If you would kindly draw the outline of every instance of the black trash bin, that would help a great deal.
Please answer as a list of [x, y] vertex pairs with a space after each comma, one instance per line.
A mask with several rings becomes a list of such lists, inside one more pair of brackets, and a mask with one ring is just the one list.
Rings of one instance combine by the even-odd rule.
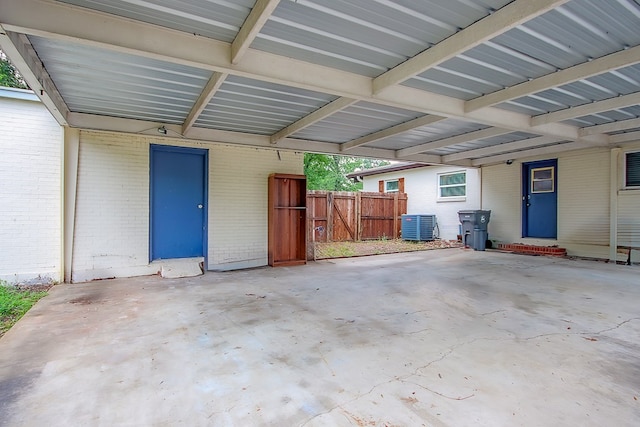
[[491, 210], [462, 210], [458, 212], [460, 222], [462, 225], [462, 237], [465, 247], [471, 247], [475, 250], [484, 251], [486, 247], [486, 242], [488, 238], [488, 233], [487, 228], [490, 218]]

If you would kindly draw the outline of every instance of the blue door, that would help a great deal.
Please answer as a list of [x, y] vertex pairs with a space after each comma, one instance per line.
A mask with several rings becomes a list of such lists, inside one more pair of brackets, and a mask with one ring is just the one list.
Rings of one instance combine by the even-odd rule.
[[523, 166], [523, 183], [522, 210], [523, 214], [522, 229], [522, 237], [547, 238], [557, 238], [557, 159], [522, 164]]
[[198, 149], [152, 145], [150, 155], [150, 252], [151, 260], [176, 258], [197, 257], [204, 255], [206, 232], [206, 179], [207, 151]]

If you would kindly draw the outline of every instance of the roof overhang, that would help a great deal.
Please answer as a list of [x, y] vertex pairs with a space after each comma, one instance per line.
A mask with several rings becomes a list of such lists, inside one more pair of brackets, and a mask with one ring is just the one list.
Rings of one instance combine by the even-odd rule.
[[124, 0], [8, 0], [0, 3], [0, 46], [60, 124], [78, 128], [158, 135], [157, 128], [165, 126], [168, 136], [271, 148], [372, 157], [409, 162], [477, 166], [501, 161], [592, 147], [612, 147], [638, 140], [640, 107], [640, 4], [627, 0], [486, 0], [482, 5], [459, 0], [430, 0], [407, 7], [395, 3], [358, 0], [331, 5], [310, 0], [241, 0], [219, 4], [201, 0], [184, 1], [170, 7]]

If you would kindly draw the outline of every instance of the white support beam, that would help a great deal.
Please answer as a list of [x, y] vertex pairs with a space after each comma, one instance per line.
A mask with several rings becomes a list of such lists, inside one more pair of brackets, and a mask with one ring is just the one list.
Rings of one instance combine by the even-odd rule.
[[562, 152], [590, 148], [590, 147], [580, 142], [568, 142], [570, 143], [559, 144], [547, 147], [536, 148], [517, 152], [504, 154], [472, 160], [472, 165], [476, 167], [490, 164], [494, 164], [504, 162], [508, 160], [513, 160], [530, 157], [546, 155]]
[[281, 0], [257, 0], [254, 6], [242, 26], [231, 45], [231, 63], [236, 64], [238, 63], [278, 5]]
[[224, 81], [227, 78], [228, 74], [214, 72], [197, 100], [188, 115], [183, 125], [182, 132], [184, 135], [190, 130]]
[[575, 118], [603, 112], [613, 110], [624, 108], [635, 105], [640, 104], [640, 92], [634, 93], [591, 103], [561, 110], [532, 117], [531, 124], [534, 127], [546, 124]]
[[63, 212], [62, 219], [62, 235], [63, 281], [67, 283], [72, 283], [73, 253], [75, 230], [77, 187], [79, 157], [80, 135], [80, 131], [66, 126], [64, 128], [62, 179], [63, 177], [62, 194], [62, 208]]
[[[260, 148], [292, 150], [303, 152], [312, 152], [342, 155], [339, 144], [290, 138], [286, 138], [280, 141], [278, 145], [272, 145], [269, 136], [194, 127], [190, 130], [188, 139], [179, 134], [181, 127], [176, 125], [164, 125], [170, 131], [165, 138], [180, 141], [194, 141], [210, 145], [221, 144], [239, 145]], [[128, 119], [107, 117], [78, 113], [70, 113], [69, 118], [71, 126], [82, 129], [109, 132], [124, 132], [140, 136], [159, 137], [157, 130], [159, 123]], [[397, 160], [395, 156], [395, 150], [366, 147], [357, 147], [348, 155], [376, 158], [388, 160]], [[409, 156], [406, 160], [423, 163], [436, 164], [442, 164], [442, 156], [434, 155], [419, 155]]]
[[609, 190], [610, 198], [609, 203], [610, 247], [609, 260], [615, 262], [617, 261], [618, 224], [618, 205], [619, 179], [619, 160], [621, 152], [621, 149], [617, 148], [612, 148], [610, 155], [610, 169]]
[[65, 126], [67, 123], [66, 119], [69, 109], [53, 83], [49, 75], [38, 58], [28, 40], [25, 36], [5, 31], [0, 25], [0, 47], [20, 73], [28, 85], [40, 99], [61, 126]]
[[478, 131], [470, 132], [460, 135], [430, 142], [403, 149], [397, 151], [397, 157], [401, 158], [431, 150], [481, 139], [497, 136], [513, 132], [510, 130], [499, 128], [487, 128]]
[[579, 134], [581, 136], [587, 136], [597, 134], [620, 131], [636, 128], [640, 128], [640, 118], [634, 118], [620, 121], [587, 127], [580, 129]]
[[610, 137], [610, 144], [618, 144], [632, 142], [640, 142], [640, 131], [635, 131], [633, 132], [629, 132], [620, 134], [612, 135]]
[[344, 143], [340, 145], [340, 149], [344, 152], [363, 145], [409, 131], [421, 127], [430, 125], [445, 119], [445, 117], [434, 115], [426, 115], [400, 124], [398, 125], [387, 128]]
[[373, 84], [373, 94], [378, 93], [386, 88], [400, 83], [433, 67], [438, 65], [515, 27], [567, 2], [569, 0], [515, 0], [485, 18], [478, 21], [419, 54], [374, 79]]
[[[401, 108], [463, 120], [495, 127], [542, 135], [555, 136], [562, 139], [575, 140], [579, 138], [577, 127], [561, 123], [551, 123], [535, 127], [531, 127], [531, 116], [494, 107], [489, 107], [467, 113], [464, 112], [464, 101], [400, 85], [388, 89], [384, 92], [373, 97], [370, 101]], [[590, 137], [597, 140], [597, 134]]]
[[640, 45], [635, 47], [621, 51], [553, 73], [486, 95], [470, 100], [465, 103], [465, 111], [468, 112], [494, 105], [563, 85], [587, 78], [623, 67], [633, 65], [640, 62]]
[[517, 141], [481, 148], [443, 156], [443, 162], [448, 163], [466, 159], [472, 159], [489, 156], [502, 153], [534, 148], [538, 146], [554, 143], [558, 143], [562, 141], [557, 138], [544, 136]]
[[279, 131], [271, 136], [271, 143], [275, 144], [287, 137], [295, 133], [344, 109], [358, 101], [358, 100], [342, 97], [331, 102]]

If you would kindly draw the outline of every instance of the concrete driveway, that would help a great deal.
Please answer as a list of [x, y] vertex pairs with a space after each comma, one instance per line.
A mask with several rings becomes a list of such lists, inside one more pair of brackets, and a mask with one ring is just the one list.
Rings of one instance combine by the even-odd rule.
[[57, 286], [0, 341], [0, 424], [8, 426], [261, 426], [638, 426], [640, 422], [640, 271], [637, 266], [452, 249], [319, 262], [305, 266], [207, 274], [196, 278], [174, 280], [149, 277]]

